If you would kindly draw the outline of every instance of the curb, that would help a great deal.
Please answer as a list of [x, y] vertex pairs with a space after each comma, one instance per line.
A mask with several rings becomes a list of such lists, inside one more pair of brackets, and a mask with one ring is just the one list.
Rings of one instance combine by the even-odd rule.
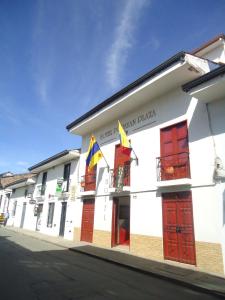
[[79, 250], [75, 248], [67, 248], [71, 251], [75, 252], [91, 257], [107, 262], [111, 264], [117, 265], [124, 268], [137, 272], [147, 275], [150, 275], [156, 278], [157, 278], [169, 281], [177, 285], [181, 285], [190, 289], [202, 292], [202, 293], [209, 294], [215, 296], [220, 299], [225, 299], [225, 294], [218, 291], [212, 290], [187, 282], [174, 278], [165, 276], [165, 275], [157, 273], [152, 271], [144, 270], [135, 266], [130, 265], [126, 264], [103, 257], [101, 257], [97, 255], [85, 252], [86, 251]]
[[66, 246], [64, 246], [58, 243], [51, 241], [50, 241], [46, 239], [31, 235], [30, 235], [26, 233], [14, 230], [10, 228], [6, 228], [6, 230], [12, 231], [12, 232], [20, 234], [24, 236], [27, 236], [34, 239], [49, 243], [50, 244], [52, 244], [56, 246], [60, 247], [64, 249], [70, 249]]

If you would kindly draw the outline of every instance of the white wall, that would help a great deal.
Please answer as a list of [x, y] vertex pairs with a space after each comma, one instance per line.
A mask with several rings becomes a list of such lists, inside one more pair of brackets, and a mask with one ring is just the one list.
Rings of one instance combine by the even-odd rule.
[[[57, 200], [56, 193], [57, 179], [62, 178], [64, 170], [64, 165], [71, 162], [70, 177], [70, 187], [73, 185], [78, 193], [78, 160], [72, 160], [56, 166], [45, 170], [38, 175], [37, 183], [35, 192], [35, 196], [37, 193], [37, 186], [42, 184], [42, 177], [44, 172], [47, 172], [47, 178], [45, 195], [43, 201], [39, 201], [39, 203], [43, 203], [43, 208], [40, 232], [50, 235], [57, 236], [59, 235], [61, 215], [62, 204], [62, 200]], [[64, 237], [68, 239], [73, 239], [73, 230], [75, 219], [75, 201], [70, 199], [65, 200], [67, 203], [67, 209], [65, 225], [65, 232]], [[49, 203], [55, 203], [53, 222], [52, 227], [47, 227], [47, 221], [48, 215]]]
[[[160, 156], [160, 129], [184, 120], [188, 121], [192, 193], [195, 234], [196, 240], [208, 242], [221, 242], [221, 217], [219, 213], [220, 208], [218, 199], [215, 192], [215, 185], [213, 179], [215, 155], [209, 125], [207, 112], [205, 104], [181, 91], [181, 89], [177, 89], [165, 95], [150, 102], [139, 110], [119, 118], [122, 124], [126, 124], [129, 138], [139, 160], [138, 167], [134, 160], [131, 165], [131, 233], [158, 236], [162, 236], [162, 203], [160, 191], [157, 194], [156, 157]], [[111, 230], [112, 206], [112, 196], [109, 195], [109, 175], [107, 171], [105, 162], [102, 158], [97, 167], [97, 196], [95, 199], [95, 213], [94, 228], [104, 230]], [[114, 161], [115, 145], [119, 143], [119, 136], [117, 130], [117, 119], [115, 122], [111, 123], [95, 132], [94, 133], [104, 155], [111, 168], [114, 166]], [[83, 136], [80, 163], [80, 174], [85, 175], [85, 165], [86, 155], [91, 135]], [[150, 111], [154, 111], [155, 115], [146, 121], [138, 122], [138, 117]], [[168, 191], [180, 190], [183, 191], [184, 187], [169, 188]], [[130, 127], [128, 123], [135, 119], [136, 124]], [[82, 210], [82, 201], [80, 200], [79, 210]], [[224, 139], [221, 143], [221, 152], [223, 147]], [[81, 219], [81, 211], [77, 217]], [[75, 223], [80, 226], [81, 221]]]

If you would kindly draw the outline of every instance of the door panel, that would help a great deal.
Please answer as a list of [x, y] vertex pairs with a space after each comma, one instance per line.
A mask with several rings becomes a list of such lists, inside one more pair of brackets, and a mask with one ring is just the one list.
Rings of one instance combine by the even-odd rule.
[[193, 222], [192, 201], [190, 192], [179, 192], [175, 193], [171, 193], [163, 194], [163, 231], [164, 253], [165, 258], [168, 259], [190, 264], [196, 264], [195, 248], [194, 229]]
[[164, 180], [176, 179], [181, 178], [190, 177], [189, 160], [189, 154], [188, 137], [187, 122], [185, 121], [174, 125], [161, 129], [160, 135], [161, 145], [161, 179]]
[[84, 200], [83, 203], [83, 212], [82, 216], [81, 235], [81, 241], [86, 241], [91, 243], [93, 239], [93, 235], [94, 217], [94, 200], [90, 199], [88, 200]]
[[89, 169], [86, 165], [85, 180], [85, 185], [84, 190], [87, 191], [92, 191], [96, 189], [96, 170], [97, 166], [95, 166], [91, 169]]
[[130, 184], [130, 159], [131, 149], [122, 147], [120, 144], [115, 146], [115, 152], [114, 171], [114, 188], [117, 184], [116, 185], [117, 178], [121, 172], [121, 168], [122, 168], [123, 176], [123, 185], [125, 186], [129, 186]]
[[174, 260], [178, 260], [177, 259], [179, 255], [178, 251], [179, 251], [178, 241], [178, 237], [176, 231], [177, 220], [176, 219], [176, 201], [164, 200], [163, 203], [163, 230], [164, 234], [163, 238], [164, 242], [164, 255], [166, 259]]

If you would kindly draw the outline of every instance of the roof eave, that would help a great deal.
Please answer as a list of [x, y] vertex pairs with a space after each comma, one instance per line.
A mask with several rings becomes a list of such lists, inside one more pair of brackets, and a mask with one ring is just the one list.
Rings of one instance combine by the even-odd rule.
[[152, 70], [141, 77], [124, 88], [115, 94], [105, 100], [77, 119], [65, 127], [69, 131], [76, 125], [87, 119], [94, 114], [111, 104], [119, 98], [146, 81], [147, 80], [169, 67], [175, 63], [183, 59], [186, 53], [183, 51], [181, 51]]

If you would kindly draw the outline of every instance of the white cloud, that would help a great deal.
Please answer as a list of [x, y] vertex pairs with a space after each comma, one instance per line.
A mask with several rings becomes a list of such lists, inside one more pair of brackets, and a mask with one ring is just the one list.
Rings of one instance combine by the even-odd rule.
[[121, 15], [119, 17], [119, 21], [116, 27], [115, 32], [115, 39], [111, 47], [107, 60], [106, 65], [107, 79], [110, 85], [114, 88], [119, 85], [120, 77], [123, 68], [126, 63], [128, 56], [129, 49], [131, 49], [135, 43], [134, 32], [137, 27], [137, 23], [142, 11], [145, 6], [150, 1], [146, 0], [128, 0]]

